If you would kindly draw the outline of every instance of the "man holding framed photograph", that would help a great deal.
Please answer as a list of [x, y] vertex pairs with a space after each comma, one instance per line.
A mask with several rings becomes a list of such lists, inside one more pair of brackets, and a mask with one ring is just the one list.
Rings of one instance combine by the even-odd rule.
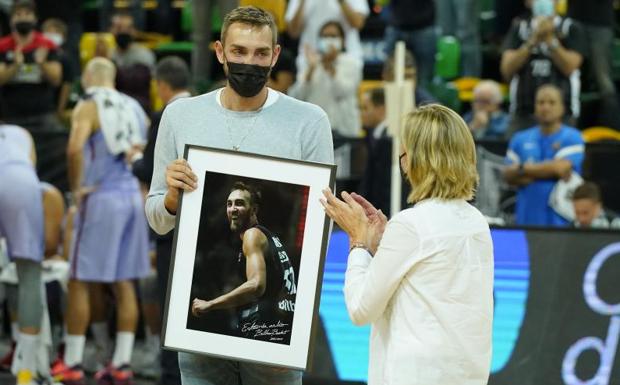
[[213, 310], [231, 308], [236, 308], [238, 315], [238, 332], [242, 337], [265, 341], [288, 344], [290, 340], [295, 302], [296, 286], [295, 273], [289, 257], [279, 237], [259, 223], [257, 215], [259, 209], [261, 193], [255, 188], [242, 182], [235, 182], [227, 200], [227, 215], [231, 232], [242, 242], [238, 251], [237, 263], [239, 274], [244, 282], [232, 290], [211, 300], [194, 299], [192, 303], [192, 312], [194, 316], [199, 317]]
[[[277, 43], [277, 29], [272, 16], [263, 10], [253, 7], [238, 7], [224, 18], [220, 40], [215, 43], [217, 58], [223, 64], [227, 79], [226, 87], [207, 94], [179, 100], [166, 108], [161, 121], [155, 151], [155, 163], [151, 188], [146, 204], [147, 217], [152, 228], [161, 235], [174, 229], [180, 192], [191, 193], [196, 189], [199, 181], [187, 161], [181, 158], [186, 144], [190, 144], [298, 160], [333, 163], [333, 146], [329, 122], [325, 112], [316, 106], [296, 100], [266, 87], [267, 76], [279, 57], [280, 47]], [[227, 360], [188, 353], [179, 353], [179, 361], [183, 383], [191, 385], [222, 385], [301, 384], [301, 371], [282, 369], [247, 362]]]

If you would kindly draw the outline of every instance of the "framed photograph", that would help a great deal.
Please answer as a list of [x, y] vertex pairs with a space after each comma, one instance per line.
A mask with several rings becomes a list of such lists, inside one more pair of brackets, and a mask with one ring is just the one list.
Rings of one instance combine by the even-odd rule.
[[308, 367], [314, 329], [317, 322], [323, 267], [330, 227], [330, 222], [319, 201], [323, 189], [334, 185], [336, 167], [332, 165], [270, 157], [233, 151], [186, 145], [184, 156], [199, 179], [196, 191], [182, 194], [177, 216], [162, 339], [163, 348], [304, 370]]

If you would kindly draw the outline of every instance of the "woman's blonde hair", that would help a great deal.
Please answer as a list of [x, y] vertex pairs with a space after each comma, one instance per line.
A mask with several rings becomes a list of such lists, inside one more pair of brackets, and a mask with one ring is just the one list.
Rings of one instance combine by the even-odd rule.
[[413, 203], [430, 198], [472, 200], [478, 181], [478, 175], [476, 167], [476, 152], [473, 138], [467, 126], [461, 117], [449, 108], [435, 104], [430, 104], [422, 107], [406, 116], [404, 127], [401, 133], [401, 142], [407, 154], [408, 161], [405, 168], [412, 190], [408, 198], [409, 203]]

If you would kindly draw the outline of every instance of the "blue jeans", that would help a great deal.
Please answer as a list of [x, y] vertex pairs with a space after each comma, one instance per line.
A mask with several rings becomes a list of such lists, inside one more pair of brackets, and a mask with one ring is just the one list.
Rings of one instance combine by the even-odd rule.
[[407, 48], [413, 54], [417, 64], [417, 78], [419, 83], [423, 86], [427, 86], [431, 82], [434, 75], [435, 57], [438, 35], [436, 26], [431, 26], [417, 30], [410, 31], [397, 29], [389, 25], [385, 31], [385, 44], [386, 54], [390, 55], [393, 53], [395, 45], [397, 41], [404, 41]]
[[188, 353], [179, 353], [179, 363], [181, 374], [182, 385], [302, 385], [302, 372], [297, 370], [275, 368], [264, 365], [222, 359]]
[[479, 0], [437, 0], [437, 6], [438, 24], [441, 28], [442, 35], [448, 35], [455, 36], [461, 45], [461, 76], [480, 77], [482, 65], [481, 46], [479, 27], [479, 17], [480, 13]]

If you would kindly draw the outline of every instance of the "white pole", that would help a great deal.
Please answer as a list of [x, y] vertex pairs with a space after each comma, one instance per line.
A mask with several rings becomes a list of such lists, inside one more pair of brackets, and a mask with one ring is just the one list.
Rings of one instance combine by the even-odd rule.
[[[401, 210], [401, 177], [399, 161], [400, 147], [400, 137], [402, 118], [404, 112], [401, 98], [400, 97], [397, 105], [398, 117], [398, 121], [393, 131], [392, 142], [391, 190], [391, 196], [390, 215], [393, 216]], [[405, 42], [400, 41], [396, 43], [395, 50], [394, 71], [396, 88], [401, 96], [404, 83]]]

